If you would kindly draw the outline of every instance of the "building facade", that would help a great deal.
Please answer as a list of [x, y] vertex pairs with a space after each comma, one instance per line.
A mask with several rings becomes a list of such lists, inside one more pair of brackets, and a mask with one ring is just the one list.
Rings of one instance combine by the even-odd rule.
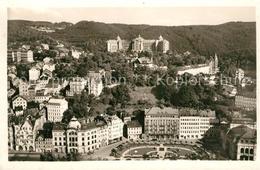
[[12, 103], [13, 109], [14, 109], [18, 107], [22, 107], [23, 111], [24, 110], [27, 108], [27, 101], [24, 97], [20, 96], [16, 96], [13, 100]]
[[20, 53], [21, 58], [21, 62], [28, 63], [34, 62], [33, 55], [33, 51], [29, 50], [23, 50], [19, 51]]
[[158, 107], [153, 107], [149, 109], [145, 109], [145, 133], [149, 138], [154, 139], [178, 139], [179, 133], [179, 114], [178, 109], [170, 108], [171, 107], [166, 107], [162, 109]]
[[179, 135], [179, 139], [188, 139], [195, 140], [203, 138], [204, 136], [210, 128], [214, 127], [213, 126], [210, 122], [216, 119], [215, 111], [208, 110], [204, 110], [184, 109], [180, 109], [180, 115], [179, 119], [180, 119], [179, 123], [180, 123], [179, 127], [180, 127]]
[[31, 81], [35, 81], [39, 79], [40, 75], [40, 70], [38, 68], [34, 67], [30, 69], [29, 72], [29, 80]]
[[126, 51], [130, 49], [134, 52], [151, 51], [149, 52], [156, 51], [166, 53], [169, 49], [169, 41], [166, 40], [160, 35], [158, 39], [150, 40], [149, 40], [142, 38], [139, 34], [139, 36], [131, 41], [123, 40], [122, 40], [118, 35], [116, 40], [108, 40], [107, 43], [107, 51], [110, 52]]
[[47, 119], [50, 121], [55, 122], [59, 122], [61, 121], [63, 117], [63, 113], [68, 109], [68, 102], [63, 98], [51, 98], [46, 105], [47, 109], [47, 116], [48, 114]]
[[219, 71], [218, 62], [218, 58], [216, 54], [215, 54], [214, 58], [210, 57], [212, 58], [209, 63], [196, 65], [192, 65], [180, 67], [177, 68], [177, 75], [182, 75], [186, 73], [188, 73], [194, 75], [200, 74], [200, 73], [212, 75], [218, 73]]
[[47, 137], [43, 135], [40, 135], [36, 137], [35, 144], [35, 151], [38, 152], [52, 152], [53, 150], [53, 146], [52, 137]]
[[29, 94], [29, 90], [28, 92], [29, 86], [30, 85], [26, 82], [22, 80], [20, 80], [19, 85], [19, 95], [22, 96], [28, 96]]
[[65, 124], [59, 123], [55, 123], [52, 130], [52, 139], [53, 151], [55, 152], [66, 153], [67, 151], [67, 145], [66, 132], [66, 128]]
[[106, 123], [104, 122], [99, 122], [87, 120], [78, 120], [77, 118], [73, 117], [67, 126], [63, 125], [60, 124], [62, 123], [56, 123], [55, 125], [52, 133], [53, 137], [53, 143], [54, 151], [58, 152], [75, 153], [87, 153], [92, 152], [97, 149], [104, 146], [108, 145], [108, 127]]
[[241, 108], [247, 110], [255, 110], [256, 108], [256, 98], [241, 96], [235, 96], [235, 106], [239, 108]]
[[109, 117], [108, 115], [104, 117], [108, 127], [107, 126], [108, 130], [108, 142], [109, 144], [122, 140], [123, 134], [123, 128], [124, 124], [122, 120], [118, 117], [116, 115], [110, 116]]
[[69, 84], [70, 88], [70, 89], [71, 90], [67, 91], [67, 95], [70, 96], [74, 96], [76, 94], [81, 94], [81, 93], [85, 88], [87, 84], [87, 82], [84, 78], [78, 77], [74, 78], [73, 77]]
[[90, 71], [88, 74], [87, 84], [88, 86], [88, 92], [89, 94], [93, 94], [95, 96], [99, 96], [101, 93], [103, 89], [102, 74], [101, 76], [100, 72]]
[[137, 140], [141, 138], [142, 131], [142, 127], [139, 122], [135, 121], [131, 121], [127, 123], [127, 138], [130, 140]]
[[33, 126], [30, 120], [29, 121], [28, 117], [22, 125], [14, 125], [15, 139], [15, 146], [16, 150], [23, 151], [31, 151], [29, 152], [35, 151], [35, 145], [33, 133]]

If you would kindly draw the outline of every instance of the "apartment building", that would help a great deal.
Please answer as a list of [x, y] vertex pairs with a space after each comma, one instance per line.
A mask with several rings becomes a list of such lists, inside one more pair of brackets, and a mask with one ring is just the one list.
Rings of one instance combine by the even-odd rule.
[[56, 122], [60, 122], [62, 120], [63, 114], [68, 108], [68, 102], [63, 98], [51, 98], [46, 105], [47, 109], [47, 118], [49, 121]]

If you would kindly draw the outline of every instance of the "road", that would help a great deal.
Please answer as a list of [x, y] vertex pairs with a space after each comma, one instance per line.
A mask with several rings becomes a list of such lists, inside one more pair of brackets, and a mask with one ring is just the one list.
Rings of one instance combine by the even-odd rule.
[[40, 153], [30, 152], [19, 152], [21, 153], [16, 152], [16, 154], [14, 151], [13, 153], [9, 153], [8, 155], [8, 159], [11, 161], [40, 161]]
[[126, 140], [124, 137], [123, 140], [112, 144], [106, 146], [99, 149], [100, 150], [95, 150], [95, 152], [93, 154], [89, 155], [86, 154], [82, 155], [82, 160], [96, 159], [100, 158], [104, 158], [110, 160], [115, 160], [115, 157], [111, 156], [110, 155], [112, 149], [121, 144], [125, 142]]

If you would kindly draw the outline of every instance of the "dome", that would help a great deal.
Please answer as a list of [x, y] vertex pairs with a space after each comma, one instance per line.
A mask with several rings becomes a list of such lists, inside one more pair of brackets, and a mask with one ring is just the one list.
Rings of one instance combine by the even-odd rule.
[[73, 117], [69, 123], [68, 126], [68, 128], [80, 129], [81, 127], [81, 125], [77, 119], [77, 117], [76, 119], [74, 115]]

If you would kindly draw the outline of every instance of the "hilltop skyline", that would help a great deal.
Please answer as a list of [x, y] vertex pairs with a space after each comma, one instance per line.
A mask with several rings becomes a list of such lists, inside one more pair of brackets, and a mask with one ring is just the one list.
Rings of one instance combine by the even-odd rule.
[[70, 22], [74, 24], [83, 21], [89, 21], [109, 23], [132, 24], [158, 25], [167, 26], [195, 25], [216, 25], [234, 21], [235, 22], [255, 22], [256, 20], [254, 7], [177, 7], [147, 8], [124, 8], [126, 7], [118, 8], [97, 8], [39, 8], [35, 9], [15, 8], [8, 8], [8, 20], [23, 20], [38, 21], [61, 22]]

